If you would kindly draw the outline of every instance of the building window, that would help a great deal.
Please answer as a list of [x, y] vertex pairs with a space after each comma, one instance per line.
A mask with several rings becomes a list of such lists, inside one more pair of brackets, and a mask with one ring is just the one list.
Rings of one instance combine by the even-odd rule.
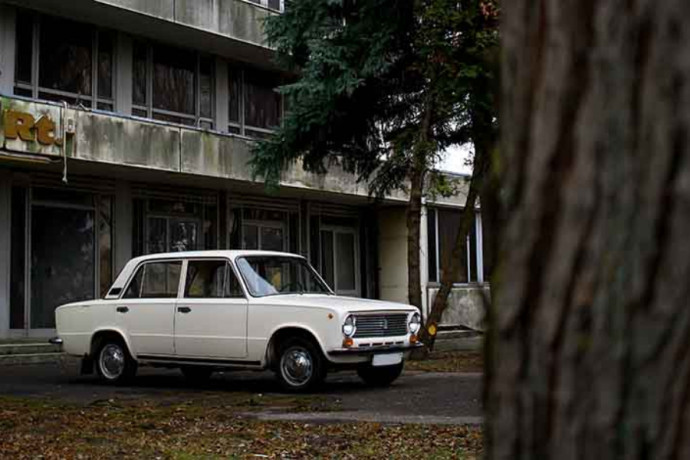
[[[429, 282], [441, 282], [445, 271], [450, 264], [450, 260], [462, 219], [462, 210], [448, 209], [429, 209], [427, 214], [428, 248]], [[478, 212], [475, 217], [475, 223], [471, 228], [461, 255], [462, 261], [457, 270], [453, 275], [453, 282], [460, 284], [484, 282], [483, 258], [482, 257], [481, 217]]]
[[214, 73], [213, 58], [191, 51], [160, 45], [154, 45], [136, 41], [133, 50], [133, 89], [132, 93], [133, 115], [208, 129], [213, 129]]
[[270, 9], [278, 11], [284, 11], [284, 0], [249, 0], [250, 2], [261, 5]]
[[110, 111], [114, 110], [113, 71], [113, 52], [114, 40], [112, 32], [98, 29], [92, 26], [58, 18], [43, 15], [20, 9], [17, 14], [16, 35], [15, 94], [23, 96], [60, 102], [64, 101], [74, 106], [80, 106]]
[[280, 84], [280, 79], [277, 75], [254, 70], [240, 68], [234, 65], [229, 65], [229, 123], [228, 132], [256, 138], [266, 138], [270, 136], [275, 128], [280, 125], [283, 111], [283, 97], [275, 90]]

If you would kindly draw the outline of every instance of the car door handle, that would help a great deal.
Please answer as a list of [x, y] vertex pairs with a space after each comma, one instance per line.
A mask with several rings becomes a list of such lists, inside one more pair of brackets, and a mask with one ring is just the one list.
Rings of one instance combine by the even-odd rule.
[[120, 313], [127, 313], [129, 310], [130, 309], [126, 306], [121, 306], [116, 308], [116, 311]]
[[189, 307], [178, 307], [177, 310], [181, 313], [186, 313], [184, 314], [191, 312], [191, 308]]

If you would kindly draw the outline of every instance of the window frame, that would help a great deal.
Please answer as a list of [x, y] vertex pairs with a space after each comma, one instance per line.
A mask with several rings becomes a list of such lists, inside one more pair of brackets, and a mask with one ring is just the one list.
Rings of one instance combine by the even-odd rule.
[[[91, 75], [90, 75], [92, 94], [87, 95], [49, 88], [40, 86], [40, 77], [41, 55], [40, 44], [42, 23], [46, 19], [63, 19], [56, 16], [44, 14], [30, 10], [22, 9], [19, 13], [28, 15], [31, 19], [32, 30], [31, 35], [32, 42], [31, 47], [30, 83], [22, 82], [17, 80], [16, 69], [13, 78], [13, 94], [18, 95], [17, 90], [31, 91], [31, 98], [41, 100], [40, 94], [46, 94], [58, 97], [62, 96], [75, 100], [74, 106], [82, 105], [91, 109], [116, 112], [115, 102], [117, 98], [116, 89], [117, 69], [116, 36], [113, 40], [113, 47], [111, 51], [111, 98], [99, 96], [98, 88], [99, 56], [100, 51], [99, 44], [100, 33], [110, 33], [115, 35], [114, 31], [79, 21], [69, 20], [91, 30]], [[109, 105], [110, 109], [99, 109], [99, 104]]]
[[[321, 276], [319, 272], [312, 266], [306, 258], [302, 256], [282, 255], [278, 256], [257, 254], [253, 255], [242, 254], [237, 256], [233, 262], [236, 264], [237, 260], [243, 259], [249, 263], [248, 259], [255, 258], [272, 257], [284, 259], [301, 259], [314, 276], [322, 283], [322, 287], [327, 288], [323, 295], [337, 295]], [[261, 295], [255, 295], [249, 288], [249, 283], [242, 271], [237, 268], [245, 294], [254, 299], [261, 299], [267, 297], [271, 297], [283, 295], [291, 295], [291, 293], [281, 293], [279, 292], [271, 294]], [[311, 295], [316, 293], [307, 293]]]
[[[223, 128], [230, 134], [240, 135], [245, 137], [261, 139], [264, 135], [268, 136], [274, 133], [276, 129], [271, 129], [257, 126], [247, 125], [246, 120], [247, 74], [253, 72], [270, 73], [261, 69], [253, 68], [230, 61], [226, 61], [228, 76], [227, 98], [229, 103], [231, 93], [233, 80], [232, 76], [233, 72], [239, 73], [238, 117], [238, 121], [234, 121], [230, 119], [230, 105], [228, 102], [228, 117], [227, 126]], [[280, 99], [279, 125], [282, 125], [285, 114], [285, 95], [276, 92]], [[280, 74], [274, 72], [272, 73], [277, 79], [282, 80]], [[252, 136], [252, 133], [257, 133], [261, 136]], [[282, 85], [282, 82], [272, 90]]]
[[[192, 258], [184, 259], [183, 267], [184, 273], [184, 280], [182, 286], [181, 299], [197, 301], [202, 300], [247, 299], [247, 293], [239, 275], [233, 266], [232, 262], [229, 258], [221, 257], [200, 257], [198, 258]], [[223, 291], [224, 295], [221, 297], [190, 297], [186, 296], [188, 271], [190, 262], [210, 262], [217, 261], [225, 263], [224, 282]], [[242, 294], [239, 296], [226, 296], [228, 283], [230, 276], [234, 276], [240, 288]]]
[[[468, 281], [464, 282], [453, 282], [453, 287], [458, 287], [476, 285], [484, 285], [490, 282], [484, 278], [483, 261], [483, 242], [482, 233], [481, 210], [475, 208], [474, 225], [475, 235], [476, 259], [472, 260], [471, 244], [470, 239], [471, 233], [468, 233], [466, 243], [466, 251], [467, 277]], [[435, 233], [435, 250], [436, 274], [436, 278], [432, 280], [429, 272], [427, 276], [429, 285], [436, 286], [441, 284], [440, 232], [439, 229], [439, 209], [453, 210], [463, 212], [465, 208], [447, 208], [433, 206], [435, 207], [428, 207], [427, 215], [427, 219], [434, 218], [433, 228]], [[471, 281], [475, 269], [476, 271], [476, 281]], [[427, 250], [429, 250], [430, 242], [427, 234]], [[427, 265], [430, 261], [427, 257]], [[430, 216], [433, 212], [433, 217]]]
[[[214, 56], [194, 50], [186, 49], [194, 55], [194, 114], [178, 112], [153, 107], [153, 85], [154, 51], [155, 47], [168, 47], [174, 49], [184, 49], [176, 46], [144, 40], [137, 37], [132, 40], [132, 56], [134, 56], [134, 48], [138, 43], [146, 48], [145, 79], [146, 92], [144, 105], [134, 103], [134, 92], [132, 92], [131, 108], [133, 116], [135, 111], [143, 111], [147, 113], [143, 118], [165, 123], [171, 123], [183, 126], [214, 130], [215, 126], [216, 110], [215, 104], [217, 96], [216, 91], [216, 64]], [[201, 116], [201, 59], [209, 59], [212, 66], [210, 74], [211, 78], [211, 112], [210, 117]], [[194, 124], [188, 124], [157, 119], [153, 115], [159, 115], [175, 117], [192, 121]], [[132, 85], [134, 85], [134, 72], [131, 73]], [[206, 123], [210, 126], [201, 126]]]
[[[152, 299], [161, 300], [180, 299], [180, 290], [185, 287], [181, 284], [185, 277], [182, 275], [187, 273], [183, 271], [186, 269], [185, 259], [179, 258], [159, 258], [155, 259], [150, 259], [139, 262], [130, 274], [122, 290], [116, 300], [133, 300]], [[141, 268], [148, 264], [159, 263], [169, 263], [172, 262], [181, 262], [181, 273], [178, 281], [178, 285], [175, 297], [141, 297], [141, 289], [138, 297], [125, 297], [125, 295], [129, 290], [131, 284]]]

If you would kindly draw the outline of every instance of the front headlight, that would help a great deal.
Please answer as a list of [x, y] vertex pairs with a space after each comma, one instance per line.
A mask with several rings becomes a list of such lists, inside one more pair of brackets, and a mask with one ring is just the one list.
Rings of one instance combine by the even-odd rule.
[[419, 331], [421, 327], [421, 318], [419, 314], [420, 313], [413, 313], [415, 314], [411, 315], [408, 323], [408, 327], [409, 331], [413, 334], [417, 334]]
[[343, 334], [347, 337], [351, 337], [355, 334], [356, 328], [356, 320], [354, 316], [352, 315], [348, 315], [343, 324], [342, 329]]

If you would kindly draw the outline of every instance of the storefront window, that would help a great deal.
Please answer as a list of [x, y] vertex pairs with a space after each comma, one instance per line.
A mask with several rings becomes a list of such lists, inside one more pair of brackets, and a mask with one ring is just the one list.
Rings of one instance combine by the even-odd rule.
[[31, 299], [30, 325], [31, 329], [55, 328], [54, 309], [62, 304], [94, 298], [95, 280], [94, 221], [95, 217], [93, 209], [64, 208], [35, 204], [32, 206], [31, 227]]
[[26, 224], [27, 190], [23, 187], [12, 187], [11, 230], [11, 251], [10, 296], [10, 329], [25, 329], [25, 302], [26, 286], [25, 282], [26, 270], [26, 262], [25, 258], [26, 244]]
[[104, 297], [109, 289], [113, 281], [113, 260], [112, 256], [113, 222], [113, 201], [111, 196], [99, 196], [97, 209], [98, 213], [99, 277], [99, 287], [100, 296]]
[[217, 242], [218, 208], [216, 202], [203, 204], [198, 202], [168, 199], [136, 199], [134, 205], [134, 217], [135, 221], [133, 239], [135, 253], [140, 255], [167, 252], [174, 252], [217, 248]]
[[112, 282], [113, 197], [61, 188], [38, 188], [15, 186], [12, 190], [12, 212], [11, 221], [12, 235], [10, 289], [10, 328], [15, 329], [54, 329], [54, 309], [62, 304], [91, 299], [104, 294]]

